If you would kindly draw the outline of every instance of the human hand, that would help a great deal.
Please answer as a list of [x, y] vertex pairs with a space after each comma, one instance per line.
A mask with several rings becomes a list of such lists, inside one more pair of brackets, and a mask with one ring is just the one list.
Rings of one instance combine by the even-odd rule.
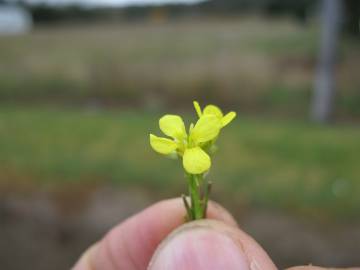
[[[237, 224], [231, 215], [223, 208], [216, 203], [210, 202], [208, 209], [208, 219], [183, 224], [184, 211], [181, 199], [172, 199], [157, 203], [125, 221], [113, 229], [101, 240], [86, 251], [72, 270], [180, 270], [276, 270], [277, 268], [264, 250], [248, 235], [239, 229]], [[287, 270], [320, 270], [325, 268], [311, 266], [297, 266]], [[351, 268], [355, 270], [360, 268]]]

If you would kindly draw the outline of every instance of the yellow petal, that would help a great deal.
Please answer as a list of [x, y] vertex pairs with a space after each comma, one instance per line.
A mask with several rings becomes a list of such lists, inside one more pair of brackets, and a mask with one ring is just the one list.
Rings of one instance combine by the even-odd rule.
[[197, 122], [193, 129], [192, 130], [190, 136], [191, 136], [191, 140], [196, 144], [209, 141], [213, 139], [218, 135], [220, 130], [222, 126], [221, 120], [216, 117], [217, 116], [211, 115], [203, 115]]
[[203, 113], [206, 114], [214, 115], [221, 119], [223, 116], [223, 114], [220, 108], [214, 105], [207, 105], [204, 109]]
[[150, 134], [150, 144], [155, 151], [159, 153], [167, 155], [168, 154], [172, 153], [176, 150], [177, 146], [177, 144], [173, 141], [169, 139], [155, 136], [156, 135]]
[[200, 174], [205, 172], [209, 169], [211, 165], [211, 161], [210, 158], [206, 152], [204, 151], [199, 147], [194, 147], [196, 148], [190, 148], [186, 149], [183, 158], [183, 165], [186, 171], [191, 174]]
[[232, 112], [227, 113], [222, 119], [221, 122], [222, 120], [222, 127], [226, 126], [227, 125], [236, 117], [236, 113], [232, 111]]
[[193, 104], [197, 114], [199, 118], [201, 117], [202, 113], [201, 108], [198, 102], [197, 101], [193, 101]]
[[161, 118], [160, 117], [159, 124], [160, 128], [164, 134], [173, 138], [175, 138], [179, 140], [183, 140], [186, 136], [186, 131], [184, 123], [181, 117], [176, 115], [166, 115]]

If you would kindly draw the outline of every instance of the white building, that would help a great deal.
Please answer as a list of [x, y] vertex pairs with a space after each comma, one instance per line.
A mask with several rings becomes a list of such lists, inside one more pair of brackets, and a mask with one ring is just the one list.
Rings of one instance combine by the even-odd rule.
[[25, 33], [30, 31], [32, 27], [32, 18], [30, 13], [25, 9], [19, 6], [11, 5], [0, 5], [0, 35], [16, 34], [20, 34]]

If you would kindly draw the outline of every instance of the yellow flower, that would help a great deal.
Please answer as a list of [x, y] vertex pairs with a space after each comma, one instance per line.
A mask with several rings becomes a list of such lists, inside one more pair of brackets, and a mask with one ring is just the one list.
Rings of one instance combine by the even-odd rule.
[[221, 122], [222, 127], [224, 127], [230, 123], [236, 116], [236, 112], [232, 111], [228, 113], [224, 116], [223, 113], [220, 108], [214, 105], [208, 105], [204, 108], [203, 112], [198, 102], [194, 100], [193, 104], [199, 118], [203, 116], [204, 115], [213, 115], [217, 117]]
[[206, 172], [211, 167], [211, 161], [208, 155], [200, 146], [200, 144], [210, 141], [217, 137], [222, 126], [222, 123], [218, 117], [210, 114], [205, 114], [200, 117], [195, 125], [190, 125], [189, 135], [187, 134], [184, 123], [181, 117], [176, 115], [164, 115], [159, 121], [159, 125], [162, 132], [172, 139], [160, 137], [150, 134], [150, 143], [152, 147], [156, 152], [167, 155], [175, 152], [183, 158], [183, 165], [186, 171], [191, 174], [200, 174]]

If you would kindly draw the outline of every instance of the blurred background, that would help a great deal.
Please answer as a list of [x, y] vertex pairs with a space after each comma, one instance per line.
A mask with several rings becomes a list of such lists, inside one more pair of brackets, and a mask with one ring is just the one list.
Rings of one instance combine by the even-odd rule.
[[191, 101], [198, 100], [202, 106], [214, 102], [226, 111], [236, 110], [239, 116], [222, 134], [209, 178], [213, 181], [213, 198], [232, 211], [242, 228], [262, 244], [279, 267], [308, 263], [336, 266], [360, 265], [360, 126], [360, 45], [359, 24], [360, 2], [356, 0], [207, 0], [36, 0], [8, 1], [0, 0], [0, 264], [2, 269], [69, 269], [85, 248], [98, 239], [110, 228], [130, 215], [159, 200], [179, 196], [187, 190], [180, 163], [154, 153], [148, 144], [149, 131], [159, 135], [158, 120], [164, 113], [181, 113], [189, 124], [196, 117]]

